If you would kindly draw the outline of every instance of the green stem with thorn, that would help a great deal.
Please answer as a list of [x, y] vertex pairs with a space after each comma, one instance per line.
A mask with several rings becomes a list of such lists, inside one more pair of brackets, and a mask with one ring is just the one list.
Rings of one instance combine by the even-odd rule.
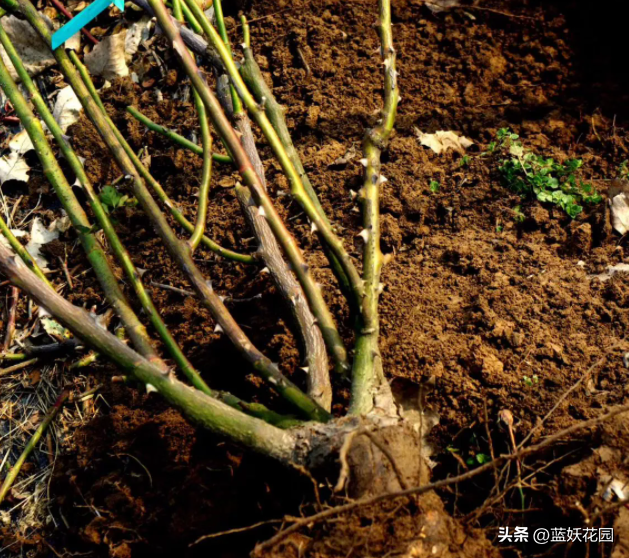
[[384, 104], [381, 122], [374, 128], [367, 131], [363, 144], [365, 168], [364, 181], [360, 196], [363, 212], [363, 238], [364, 242], [363, 263], [364, 293], [362, 303], [362, 321], [357, 339], [352, 378], [353, 379], [350, 412], [354, 414], [366, 414], [373, 408], [375, 392], [386, 383], [382, 373], [382, 363], [378, 344], [379, 332], [378, 306], [379, 298], [382, 289], [380, 281], [381, 272], [384, 261], [380, 246], [380, 219], [379, 206], [380, 188], [387, 182], [381, 173], [381, 152], [387, 145], [394, 126], [399, 96], [397, 84], [396, 58], [392, 40], [391, 13], [390, 0], [379, 0], [379, 29], [384, 67]]
[[[72, 87], [86, 112], [120, 167], [131, 179], [134, 195], [162, 239], [173, 259], [185, 273], [201, 301], [210, 311], [221, 329], [228, 337], [241, 354], [265, 380], [269, 382], [283, 397], [297, 408], [304, 417], [324, 422], [330, 420], [331, 415], [283, 375], [277, 366], [273, 363], [255, 347], [205, 279], [193, 260], [189, 247], [178, 239], [146, 187], [139, 173], [120, 140], [122, 136], [111, 120], [102, 109], [102, 103], [97, 103], [90, 93], [64, 49], [58, 48], [53, 53], [63, 74]], [[45, 21], [29, 0], [18, 0], [19, 10], [43, 39], [50, 45], [51, 34]], [[170, 23], [179, 33], [178, 28], [166, 10], [164, 4], [160, 2], [160, 6]], [[190, 60], [190, 55], [181, 40], [181, 47]]]
[[123, 245], [114, 228], [78, 157], [55, 120], [39, 91], [26, 70], [20, 57], [6, 32], [0, 22], [0, 42], [5, 49], [24, 86], [30, 95], [30, 99], [60, 147], [63, 154], [82, 186], [86, 195], [91, 208], [106, 237], [111, 248], [133, 287], [144, 310], [148, 316], [153, 326], [160, 336], [166, 348], [181, 370], [196, 388], [207, 393], [211, 391], [207, 385], [185, 356], [163, 321], [151, 298], [147, 292], [133, 263], [129, 254]]
[[87, 344], [112, 361], [147, 387], [147, 391], [156, 391], [193, 421], [217, 433], [228, 437], [252, 449], [288, 464], [294, 460], [296, 440], [293, 434], [242, 412], [177, 380], [172, 373], [157, 366], [136, 352], [115, 336], [98, 325], [86, 311], [71, 304], [44, 283], [35, 275], [8, 249], [0, 243], [0, 271], [15, 285], [48, 310], [61, 323]]
[[[202, 11], [194, 0], [184, 0], [197, 19], [202, 27], [206, 37], [221, 57], [224, 67], [247, 110], [258, 125], [272, 149], [290, 183], [292, 195], [306, 213], [321, 237], [341, 267], [349, 283], [351, 290], [352, 301], [355, 307], [360, 308], [363, 287], [360, 276], [344, 246], [342, 241], [333, 230], [328, 220], [325, 216], [318, 201], [313, 202], [314, 193], [307, 192], [299, 172], [295, 167], [276, 131], [266, 114], [264, 107], [268, 99], [259, 104], [246, 86], [232, 57], [230, 49], [225, 45], [216, 29], [208, 22], [207, 18], [201, 19]], [[149, 3], [155, 11], [154, 2]]]
[[[166, 206], [176, 222], [180, 225], [189, 233], [194, 232], [194, 226], [183, 214], [169, 197], [161, 186], [148, 171], [108, 115], [95, 87], [87, 70], [74, 51], [70, 51], [69, 56], [76, 68], [82, 81], [93, 101], [101, 111], [104, 118], [127, 156], [131, 161], [136, 170], [151, 187], [161, 202]], [[256, 262], [253, 256], [243, 254], [224, 248], [211, 239], [204, 235], [201, 240], [202, 244], [213, 252], [227, 259], [246, 264], [252, 264]]]
[[[194, 60], [186, 48], [178, 28], [161, 0], [150, 0], [149, 3], [155, 14], [161, 27], [170, 40], [188, 76], [199, 93], [213, 122], [214, 127], [225, 143], [244, 181], [251, 190], [255, 200], [259, 207], [260, 214], [264, 215], [291, 264], [303, 288], [319, 327], [338, 371], [343, 372], [348, 370], [347, 353], [331, 314], [323, 298], [320, 287], [315, 283], [310, 270], [304, 259], [300, 249], [277, 212], [230, 122], [223, 111], [218, 100], [202, 76]], [[219, 36], [219, 44], [225, 49]], [[194, 14], [194, 8], [189, 4]]]
[[144, 327], [130, 306], [120, 288], [102, 247], [92, 231], [92, 226], [63, 173], [45, 136], [41, 123], [34, 115], [28, 103], [11, 77], [5, 64], [0, 59], [0, 86], [11, 102], [22, 124], [26, 130], [34, 146], [42, 165], [45, 175], [51, 184], [77, 232], [89, 260], [106, 294], [107, 298], [114, 307], [118, 315], [124, 323], [135, 346], [144, 356], [163, 365], [151, 343]]

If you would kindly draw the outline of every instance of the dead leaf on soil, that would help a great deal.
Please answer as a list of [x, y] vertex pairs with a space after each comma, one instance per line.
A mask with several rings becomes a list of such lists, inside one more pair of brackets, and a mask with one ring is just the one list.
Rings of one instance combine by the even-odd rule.
[[460, 4], [460, 0], [426, 0], [425, 5], [434, 13], [439, 13], [451, 8], [456, 7]]
[[80, 101], [74, 92], [71, 86], [67, 86], [59, 91], [53, 111], [53, 116], [65, 134], [67, 128], [79, 119], [82, 108]]
[[[23, 61], [29, 75], [34, 75], [39, 73], [55, 64], [55, 60], [49, 48], [27, 21], [19, 19], [13, 15], [3, 16], [2, 25]], [[12, 77], [19, 81], [18, 77], [3, 47], [0, 46], [0, 55], [7, 66]], [[80, 50], [80, 34], [78, 34], [66, 42], [66, 48]], [[45, 16], [44, 17], [51, 31], [57, 27]]]
[[612, 278], [615, 274], [620, 273], [629, 273], [629, 264], [625, 263], [620, 263], [612, 266], [608, 266], [607, 271], [600, 274], [590, 276], [593, 278], [597, 278], [601, 281], [604, 282]]
[[49, 228], [46, 228], [39, 218], [36, 217], [32, 222], [30, 234], [30, 239], [26, 247], [26, 249], [42, 270], [48, 270], [48, 263], [41, 253], [41, 247], [46, 244], [58, 238], [59, 232], [56, 227], [56, 221], [51, 224]]
[[414, 128], [421, 145], [431, 148], [435, 153], [440, 154], [451, 149], [461, 154], [465, 153], [466, 149], [473, 145], [473, 141], [452, 131], [438, 131], [433, 134], [422, 133], [419, 129]]
[[11, 151], [21, 155], [29, 151], [34, 149], [31, 139], [26, 130], [22, 130], [13, 136], [8, 145]]
[[629, 231], [629, 180], [623, 179], [617, 179], [612, 181], [609, 190], [609, 202], [611, 207], [612, 221], [613, 228], [620, 234], [623, 235]]
[[140, 43], [147, 40], [150, 36], [152, 24], [152, 18], [149, 16], [145, 16], [132, 25], [127, 32], [125, 40], [125, 54], [127, 64], [131, 61], [132, 57], [137, 51]]
[[16, 152], [12, 152], [8, 155], [0, 158], [0, 185], [9, 180], [16, 180], [24, 182], [28, 181], [29, 172], [30, 168], [21, 156]]
[[328, 165], [330, 167], [338, 165], [347, 165], [351, 160], [356, 158], [360, 153], [354, 144], [345, 152], [345, 154], [337, 159], [332, 163]]
[[[25, 231], [16, 229], [11, 229], [11, 231], [15, 237], [19, 238], [22, 237], [26, 236], [27, 233]], [[0, 244], [4, 247], [10, 249], [11, 249], [11, 247], [7, 239], [2, 235], [0, 235]]]
[[85, 55], [85, 63], [92, 75], [101, 76], [107, 80], [112, 80], [118, 77], [124, 77], [130, 74], [126, 63], [125, 56], [125, 43], [127, 31], [123, 30], [122, 32], [105, 37], [94, 48], [89, 54]]

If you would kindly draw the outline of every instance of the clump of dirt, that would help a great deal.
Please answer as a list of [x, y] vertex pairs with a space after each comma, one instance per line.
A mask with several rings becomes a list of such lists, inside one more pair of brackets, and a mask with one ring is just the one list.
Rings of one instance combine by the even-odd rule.
[[[434, 478], [458, 473], [513, 448], [507, 425], [498, 416], [505, 409], [514, 416], [514, 439], [519, 443], [572, 385], [588, 375], [539, 429], [532, 441], [629, 399], [629, 374], [621, 359], [629, 346], [624, 340], [628, 324], [629, 286], [622, 274], [605, 281], [593, 276], [625, 259], [626, 243], [611, 232], [605, 203], [590, 207], [573, 222], [558, 209], [521, 199], [500, 185], [498, 159], [486, 150], [500, 128], [513, 128], [528, 148], [561, 161], [573, 157], [583, 159], [583, 174], [603, 192], [628, 152], [628, 93], [617, 85], [623, 80], [597, 61], [604, 53], [588, 47], [593, 33], [613, 42], [603, 27], [588, 27], [579, 2], [498, 1], [472, 4], [435, 14], [420, 0], [393, 2], [394, 37], [399, 58], [401, 100], [397, 130], [383, 161], [388, 181], [382, 195], [383, 250], [395, 256], [383, 272], [382, 346], [385, 374], [396, 384], [412, 390], [421, 384], [434, 385], [425, 402], [441, 419], [432, 434]], [[179, 414], [151, 397], [106, 382], [104, 415], [78, 430], [57, 467], [52, 491], [65, 526], [44, 537], [56, 550], [126, 558], [205, 555], [242, 556], [274, 532], [275, 523], [188, 546], [200, 536], [312, 510], [313, 486], [297, 472], [284, 470], [186, 423]], [[257, 60], [287, 113], [289, 124], [311, 180], [331, 220], [339, 224], [353, 255], [360, 259], [361, 245], [351, 239], [362, 227], [352, 192], [361, 188], [360, 144], [364, 130], [379, 118], [382, 88], [373, 2], [328, 0], [317, 2], [274, 0], [247, 6]], [[449, 512], [495, 540], [498, 526], [582, 526], [584, 515], [601, 506], [599, 475], [627, 475], [627, 438], [604, 427], [589, 430], [522, 464], [527, 481], [522, 494], [513, 487], [515, 467], [504, 471], [498, 483], [492, 473], [440, 494]], [[262, 388], [228, 342], [216, 332], [210, 315], [191, 298], [154, 286], [159, 283], [189, 288], [138, 207], [116, 212], [118, 229], [178, 342], [212, 387], [229, 389], [282, 410], [282, 403]], [[181, 100], [181, 83], [164, 77], [158, 102], [153, 89], [120, 79], [106, 92], [105, 103], [136, 151], [146, 147], [151, 171], [188, 217], [193, 220], [201, 166], [200, 158], [145, 130], [124, 112], [130, 103], [158, 122], [189, 136], [196, 128], [192, 104]], [[302, 532], [274, 552], [287, 556], [424, 555], [418, 545], [427, 521], [420, 504], [399, 500], [352, 514]], [[201, 250], [195, 258], [215, 289], [236, 299], [229, 308], [258, 346], [298, 383], [303, 382], [290, 319], [268, 278], [255, 267], [227, 262]], [[270, 191], [306, 252], [347, 341], [352, 339], [347, 310], [305, 216], [286, 198], [277, 195], [287, 184], [267, 148], [262, 148]], [[231, 190], [237, 179], [230, 169], [215, 165], [207, 234], [226, 247], [245, 252], [256, 248]], [[104, 185], [118, 178], [118, 172], [85, 118], [70, 130], [95, 184]], [[451, 152], [439, 156], [419, 145], [415, 131], [456, 130], [475, 141], [466, 158]], [[97, 286], [87, 276], [71, 296], [78, 303], [100, 303]], [[584, 548], [558, 544], [549, 556], [581, 556]], [[539, 546], [498, 546], [508, 557], [539, 550]], [[347, 401], [347, 387], [337, 386], [334, 411], [341, 414]], [[460, 540], [463, 555], [489, 555], [491, 551]], [[592, 547], [590, 556], [609, 554], [607, 546]], [[111, 370], [96, 366], [92, 373], [104, 379]], [[240, 29], [229, 19], [234, 45]], [[515, 218], [514, 206], [521, 205], [524, 221]], [[607, 526], [612, 516], [603, 515], [596, 525]]]

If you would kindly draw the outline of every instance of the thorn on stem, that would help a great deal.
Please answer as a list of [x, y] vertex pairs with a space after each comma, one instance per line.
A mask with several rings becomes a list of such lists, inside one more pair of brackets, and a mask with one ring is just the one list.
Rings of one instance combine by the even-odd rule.
[[153, 385], [149, 383], [147, 383], [146, 386], [146, 390], [147, 394], [153, 393], [154, 392], [158, 392], [157, 388]]
[[224, 331], [224, 330], [221, 325], [217, 323], [214, 329], [214, 333], [223, 333]]
[[369, 230], [365, 229], [364, 229], [357, 235], [360, 236], [362, 238], [365, 243], [367, 243], [369, 239], [370, 235], [370, 234]]
[[266, 217], [266, 213], [263, 206], [259, 206], [258, 209], [258, 215], [262, 217]]

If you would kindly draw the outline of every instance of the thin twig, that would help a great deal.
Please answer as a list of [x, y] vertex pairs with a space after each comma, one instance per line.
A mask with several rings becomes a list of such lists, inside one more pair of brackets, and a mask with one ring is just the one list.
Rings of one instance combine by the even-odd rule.
[[189, 544], [189, 548], [190, 547], [194, 546], [206, 540], [210, 539], [243, 532], [249, 531], [257, 528], [262, 526], [277, 523], [281, 523], [282, 520], [275, 519], [262, 521], [245, 527], [236, 528], [206, 535], [200, 537], [193, 542]]
[[4, 339], [3, 351], [7, 352], [11, 347], [15, 330], [16, 313], [19, 297], [19, 290], [15, 287], [11, 287], [11, 302], [9, 307], [8, 318], [6, 328], [5, 341]]
[[33, 358], [3, 369], [0, 369], [0, 377], [2, 377], [29, 366], [34, 364], [38, 362], [39, 358]]

